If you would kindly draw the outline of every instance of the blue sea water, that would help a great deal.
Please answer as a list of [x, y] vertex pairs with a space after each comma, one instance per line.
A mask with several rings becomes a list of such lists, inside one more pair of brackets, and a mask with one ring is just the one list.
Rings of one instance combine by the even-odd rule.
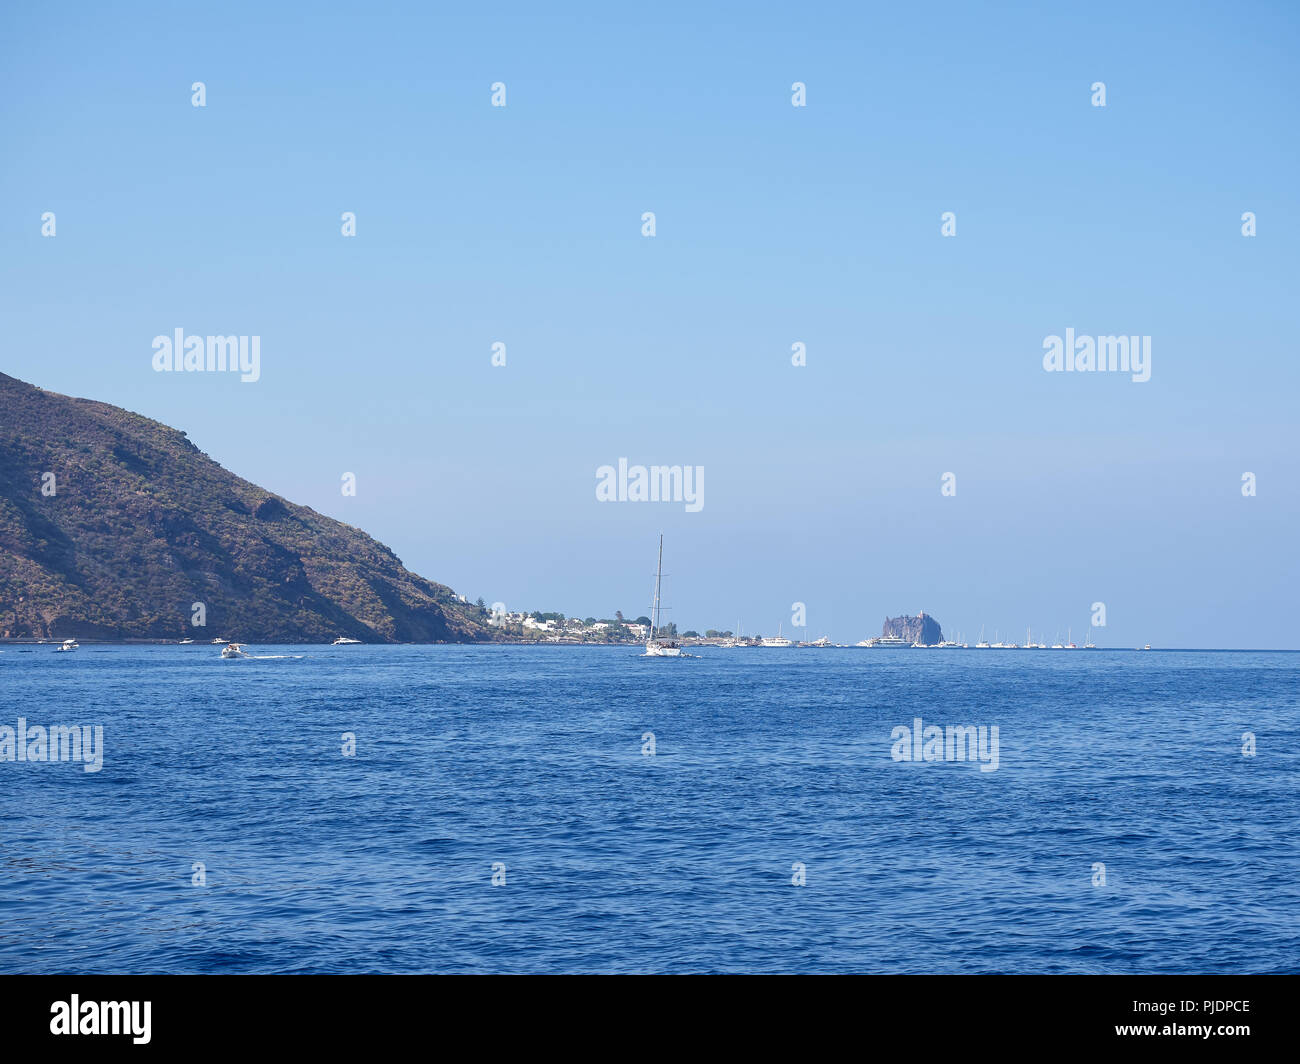
[[[0, 653], [0, 725], [102, 724], [104, 768], [88, 774], [79, 763], [0, 763], [0, 972], [1252, 972], [1300, 970], [1300, 655], [1287, 653], [703, 649], [695, 660], [643, 660], [634, 649], [603, 647], [252, 647], [253, 659], [221, 662], [217, 647], [84, 647], [74, 655], [9, 644]], [[919, 717], [927, 724], [999, 726], [997, 771], [966, 762], [895, 762], [891, 732]], [[1243, 732], [1255, 734], [1257, 756], [1243, 757]], [[347, 732], [356, 735], [355, 757], [341, 752]]]

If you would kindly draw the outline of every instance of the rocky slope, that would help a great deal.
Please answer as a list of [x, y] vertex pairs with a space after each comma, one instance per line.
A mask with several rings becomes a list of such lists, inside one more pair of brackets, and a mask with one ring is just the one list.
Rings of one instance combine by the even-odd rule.
[[[430, 642], [488, 640], [497, 634], [479, 608], [462, 603], [450, 589], [408, 572], [391, 550], [359, 530], [289, 502], [221, 468], [178, 431], [111, 405], [54, 394], [0, 373], [0, 636], [15, 638], [226, 638], [248, 642], [320, 642], [341, 634], [371, 642]], [[196, 602], [205, 605], [206, 627], [191, 626]]]

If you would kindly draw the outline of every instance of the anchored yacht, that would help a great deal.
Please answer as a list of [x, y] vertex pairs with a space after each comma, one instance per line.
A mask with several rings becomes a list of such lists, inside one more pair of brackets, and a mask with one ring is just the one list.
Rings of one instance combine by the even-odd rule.
[[774, 637], [766, 637], [760, 640], [759, 645], [763, 647], [789, 647], [793, 646], [793, 641], [781, 635], [783, 621], [778, 628], [778, 636]]
[[651, 623], [643, 656], [652, 657], [683, 657], [682, 648], [675, 642], [670, 641], [666, 642], [660, 641], [656, 638], [660, 625], [662, 570], [663, 534], [660, 534], [658, 562], [651, 615]]

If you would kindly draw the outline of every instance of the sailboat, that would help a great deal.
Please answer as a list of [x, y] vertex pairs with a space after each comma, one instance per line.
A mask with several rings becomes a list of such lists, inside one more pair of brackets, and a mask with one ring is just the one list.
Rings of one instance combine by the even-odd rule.
[[985, 640], [984, 627], [982, 624], [979, 641], [976, 645], [977, 648], [984, 649], [990, 648], [990, 644]]
[[1085, 649], [1096, 649], [1096, 645], [1092, 642], [1091, 635], [1092, 627], [1090, 623], [1083, 647]]
[[647, 639], [643, 656], [652, 657], [682, 657], [682, 649], [674, 642], [662, 642], [656, 639], [659, 624], [661, 605], [663, 534], [660, 533], [658, 563], [651, 616], [651, 624]]

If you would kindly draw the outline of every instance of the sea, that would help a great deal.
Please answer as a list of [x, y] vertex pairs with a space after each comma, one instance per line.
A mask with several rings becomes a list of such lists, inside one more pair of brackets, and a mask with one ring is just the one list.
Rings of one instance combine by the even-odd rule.
[[[699, 648], [691, 659], [644, 659], [637, 648], [598, 646], [251, 646], [248, 659], [221, 661], [218, 646], [84, 646], [74, 653], [11, 644], [0, 647], [0, 971], [29, 973], [668, 972], [844, 973], [1226, 973], [1300, 971], [1300, 653], [1274, 652]], [[16, 759], [39, 749], [31, 729], [75, 725], [88, 740], [78, 760], [66, 734], [60, 760]]]

